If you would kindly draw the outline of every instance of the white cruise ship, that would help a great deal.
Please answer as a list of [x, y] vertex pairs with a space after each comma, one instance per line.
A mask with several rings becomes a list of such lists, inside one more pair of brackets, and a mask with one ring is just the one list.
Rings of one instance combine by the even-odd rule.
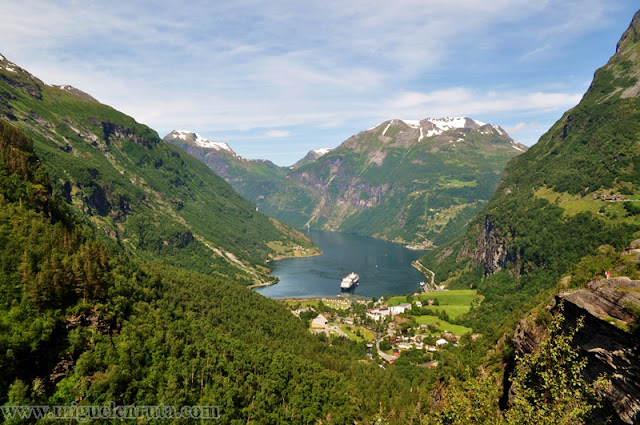
[[342, 279], [341, 285], [341, 289], [343, 290], [347, 290], [351, 289], [354, 285], [358, 285], [359, 283], [359, 275], [353, 272], [349, 274], [349, 275]]

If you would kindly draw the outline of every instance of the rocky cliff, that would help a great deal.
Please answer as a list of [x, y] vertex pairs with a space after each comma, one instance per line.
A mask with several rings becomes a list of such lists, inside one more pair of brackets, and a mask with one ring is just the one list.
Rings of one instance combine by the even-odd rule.
[[[637, 326], [640, 307], [640, 281], [622, 277], [596, 280], [587, 284], [585, 288], [559, 294], [546, 309], [552, 313], [558, 312], [562, 304], [567, 329], [574, 328], [578, 319], [584, 316], [584, 326], [575, 334], [574, 341], [581, 355], [589, 359], [583, 375], [588, 382], [593, 382], [603, 375], [610, 383], [609, 387], [599, 390], [603, 397], [602, 408], [597, 411], [595, 419], [601, 423], [610, 418], [610, 424], [640, 424], [640, 340]], [[545, 337], [544, 325], [530, 316], [520, 322], [513, 339], [516, 350], [521, 354], [536, 351]]]

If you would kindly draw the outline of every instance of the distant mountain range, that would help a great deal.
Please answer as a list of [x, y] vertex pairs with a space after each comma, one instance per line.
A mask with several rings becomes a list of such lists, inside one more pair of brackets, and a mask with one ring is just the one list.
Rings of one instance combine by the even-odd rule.
[[[254, 204], [241, 197], [223, 180], [201, 163], [174, 146], [161, 140], [154, 131], [70, 85], [50, 86], [0, 55], [0, 116], [22, 130], [34, 140], [35, 151], [48, 168], [54, 190], [107, 236], [133, 254], [146, 259], [163, 259], [173, 264], [249, 284], [256, 284], [275, 279], [269, 275], [268, 260], [285, 256], [316, 252], [308, 238], [297, 230], [257, 212]], [[223, 152], [236, 157], [225, 144], [206, 142], [206, 149]], [[193, 143], [205, 143], [197, 138]]]
[[351, 232], [423, 246], [442, 243], [458, 234], [467, 222], [490, 197], [501, 177], [502, 170], [508, 160], [528, 149], [512, 139], [501, 127], [464, 117], [419, 120], [389, 120], [353, 136], [334, 149], [315, 149], [291, 167], [279, 167], [268, 161], [248, 160], [237, 155], [225, 143], [208, 141], [191, 131], [174, 131], [163, 138], [177, 145], [206, 164], [248, 199], [254, 201], [261, 211], [297, 227], [308, 227]]

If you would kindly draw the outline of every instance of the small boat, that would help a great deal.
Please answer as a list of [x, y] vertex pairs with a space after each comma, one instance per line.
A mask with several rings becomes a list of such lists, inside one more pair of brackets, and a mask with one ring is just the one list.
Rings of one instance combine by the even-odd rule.
[[357, 286], [359, 283], [359, 275], [355, 273], [352, 272], [344, 278], [342, 280], [341, 285], [341, 289], [344, 290], [348, 290], [352, 288], [355, 284]]

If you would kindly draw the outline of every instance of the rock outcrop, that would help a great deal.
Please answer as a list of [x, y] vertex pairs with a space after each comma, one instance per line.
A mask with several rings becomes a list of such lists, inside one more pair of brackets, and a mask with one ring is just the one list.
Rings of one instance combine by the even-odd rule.
[[[565, 318], [564, 327], [574, 328], [578, 319], [584, 316], [584, 326], [575, 334], [574, 343], [580, 350], [580, 354], [589, 360], [583, 373], [587, 382], [592, 382], [602, 376], [606, 377], [612, 385], [601, 391], [604, 406], [596, 412], [596, 420], [604, 422], [609, 418], [609, 424], [640, 424], [640, 340], [637, 330], [633, 331], [634, 326], [638, 320], [637, 313], [640, 308], [640, 281], [634, 280], [624, 277], [596, 280], [587, 284], [585, 288], [557, 295], [554, 300], [547, 308], [551, 313], [558, 312], [562, 303]], [[545, 337], [544, 325], [536, 322], [531, 316], [520, 322], [513, 339], [516, 350], [521, 353], [533, 352], [539, 348], [540, 343]]]
[[[474, 265], [481, 265], [484, 269], [485, 277], [494, 274], [505, 268], [510, 264], [517, 266], [517, 256], [515, 252], [509, 249], [507, 239], [499, 235], [497, 227], [489, 216], [486, 216], [481, 230], [478, 235], [476, 242], [476, 247], [473, 252], [473, 261]], [[510, 237], [511, 241], [514, 237], [513, 230]]]

